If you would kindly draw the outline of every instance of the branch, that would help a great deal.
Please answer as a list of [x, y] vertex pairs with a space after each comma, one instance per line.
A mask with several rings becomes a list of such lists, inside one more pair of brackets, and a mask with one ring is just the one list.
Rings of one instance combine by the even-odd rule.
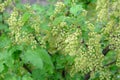
[[29, 68], [27, 64], [23, 64], [23, 68], [29, 72], [31, 75], [32, 73], [32, 72], [30, 68]]
[[[32, 70], [28, 67], [28, 65], [24, 63], [23, 66], [23, 68], [31, 74], [32, 74]], [[22, 60], [19, 56], [20, 61], [22, 61]]]
[[110, 51], [109, 46], [108, 44], [108, 46], [104, 48], [102, 52], [105, 57], [106, 55], [109, 51]]
[[91, 71], [86, 74], [85, 75], [84, 80], [89, 80]]
[[114, 61], [113, 61], [109, 63], [104, 65], [103, 67], [111, 65], [117, 62], [116, 61], [115, 59]]

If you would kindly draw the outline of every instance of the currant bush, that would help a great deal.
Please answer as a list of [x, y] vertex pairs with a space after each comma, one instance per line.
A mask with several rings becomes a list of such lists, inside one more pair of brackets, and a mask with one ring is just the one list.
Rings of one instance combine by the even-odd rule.
[[120, 0], [66, 0], [62, 1], [62, 0], [56, 1], [58, 0], [52, 0], [54, 1], [48, 0], [48, 5], [30, 4], [28, 0], [28, 2], [24, 4], [19, 0], [0, 0], [0, 80], [120, 80], [120, 21], [119, 23], [120, 17]]

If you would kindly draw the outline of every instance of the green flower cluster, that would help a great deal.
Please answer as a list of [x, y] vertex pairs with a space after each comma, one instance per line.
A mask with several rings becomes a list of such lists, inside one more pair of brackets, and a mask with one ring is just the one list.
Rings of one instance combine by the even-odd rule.
[[[104, 80], [119, 79], [120, 73], [119, 71], [120, 67], [120, 25], [119, 20], [120, 13], [119, 15], [120, 7], [120, 0], [97, 0], [96, 9], [93, 14], [97, 16], [92, 20], [88, 19], [89, 11], [85, 10], [81, 5], [78, 0], [70, 0], [71, 2], [65, 4], [62, 2], [58, 2], [56, 3], [54, 12], [50, 15], [49, 15], [49, 20], [47, 20], [46, 19], [48, 19], [48, 15], [44, 19], [44, 15], [42, 18], [47, 22], [44, 24], [44, 20], [39, 19], [41, 18], [39, 14], [32, 10], [31, 6], [27, 5], [24, 5], [21, 9], [14, 7], [14, 9], [11, 14], [7, 22], [9, 26], [9, 31], [10, 29], [9, 35], [11, 38], [13, 45], [11, 46], [18, 45], [24, 45], [28, 47], [30, 46], [31, 48], [35, 50], [39, 46], [45, 49], [46, 49], [46, 55], [42, 54], [43, 50], [40, 54], [40, 58], [41, 56], [43, 57], [37, 60], [41, 61], [38, 66], [39, 67], [44, 64], [42, 64], [42, 59], [50, 60], [46, 57], [47, 55], [47, 50], [50, 54], [52, 58], [58, 54], [61, 54], [66, 56], [69, 55], [74, 58], [74, 63], [69, 66], [71, 67], [65, 67], [69, 65], [64, 66], [64, 71], [61, 70], [62, 74], [69, 73], [71, 77], [74, 77], [74, 75], [79, 74], [83, 76], [84, 76], [89, 73], [90, 78], [88, 79], [93, 80]], [[8, 2], [3, 2], [5, 3], [0, 4], [0, 11], [2, 12], [3, 11], [5, 6], [3, 4], [7, 5]], [[34, 60], [30, 60], [31, 56], [27, 57], [28, 55], [25, 56], [29, 59], [28, 60], [28, 61], [35, 62], [35, 65], [38, 64]], [[60, 65], [56, 63], [60, 61], [55, 61], [55, 65], [59, 66]], [[110, 54], [115, 55], [110, 58], [109, 57]], [[39, 57], [34, 54], [34, 58]], [[43, 29], [43, 27], [47, 28], [46, 27], [50, 29]], [[59, 69], [57, 66], [55, 70]], [[109, 58], [109, 61], [105, 60]], [[46, 62], [45, 64], [50, 64]], [[60, 69], [63, 69], [63, 66], [62, 68], [60, 67]], [[62, 62], [60, 63], [64, 63], [64, 61]], [[68, 4], [71, 3], [71, 5]], [[109, 62], [112, 61], [114, 62]]]
[[98, 22], [105, 21], [105, 23], [107, 19], [108, 21], [109, 14], [108, 16], [109, 10], [109, 0], [97, 0], [97, 4], [96, 8], [98, 15], [97, 16], [97, 20]]
[[90, 31], [89, 34], [89, 39], [86, 44], [88, 46], [84, 47], [84, 45], [80, 44], [82, 46], [78, 49], [78, 53], [76, 54], [77, 56], [75, 59], [75, 66], [74, 64], [72, 72], [74, 73], [75, 72], [79, 72], [79, 71], [83, 74], [85, 74], [91, 71], [97, 70], [101, 69], [103, 60], [104, 60], [104, 57], [101, 51], [101, 44], [100, 43], [101, 37], [102, 36], [94, 32], [92, 32], [94, 30], [94, 26], [92, 24], [88, 23], [88, 27], [90, 27], [91, 33]]
[[0, 12], [3, 12], [4, 11], [6, 6], [8, 6], [11, 2], [11, 0], [7, 0], [2, 3], [0, 3]]
[[64, 3], [60, 2], [57, 2], [55, 6], [56, 6], [54, 14], [55, 13], [56, 14], [62, 11], [63, 10], [65, 6]]
[[[119, 33], [120, 29], [118, 22], [116, 22], [119, 16], [118, 17], [118, 6], [114, 7], [119, 3], [115, 3], [118, 1], [113, 2], [116, 4], [111, 4], [112, 2], [113, 1], [105, 0], [98, 0], [97, 3], [96, 9], [97, 13], [97, 18], [95, 22], [96, 24], [94, 24], [89, 21], [85, 21], [85, 25], [87, 26], [86, 33], [88, 30], [88, 39], [86, 40], [85, 41], [83, 37], [84, 33], [82, 27], [79, 28], [75, 26], [78, 26], [77, 23], [74, 25], [73, 26], [72, 22], [70, 26], [69, 23], [65, 22], [67, 17], [67, 19], [72, 17], [72, 19], [76, 16], [62, 16], [63, 18], [64, 19], [57, 23], [56, 19], [57, 20], [58, 20], [60, 15], [64, 15], [65, 11], [61, 11], [61, 14], [56, 12], [58, 7], [55, 9], [55, 13], [54, 17], [53, 14], [50, 18], [52, 22], [50, 24], [51, 30], [50, 35], [45, 39], [49, 39], [48, 41], [50, 48], [49, 47], [50, 53], [55, 53], [58, 51], [62, 54], [68, 54], [71, 56], [75, 56], [75, 58], [73, 66], [71, 68], [70, 73], [72, 76], [77, 73], [79, 72], [83, 75], [84, 75], [90, 72], [91, 78], [92, 79], [94, 79], [96, 74], [99, 73], [99, 78], [102, 80], [107, 80], [111, 79], [113, 75], [110, 70], [109, 68], [104, 68], [104, 64], [103, 63], [106, 57], [103, 51], [104, 51], [103, 47], [102, 46], [102, 40], [107, 40], [108, 42], [108, 43], [103, 46], [105, 47], [109, 43], [109, 48], [117, 53], [117, 58], [114, 60], [117, 60], [116, 65], [117, 66], [119, 67], [120, 60], [119, 57], [120, 49], [119, 44], [120, 40]], [[101, 24], [98, 24], [104, 26], [101, 30], [99, 25], [98, 29], [99, 27], [100, 31], [96, 31], [97, 27], [96, 26], [99, 22]], [[82, 15], [82, 14], [83, 13], [87, 13], [86, 12], [85, 10], [82, 11], [81, 16], [86, 16], [85, 14]], [[77, 17], [81, 18], [82, 17], [78, 15]], [[61, 10], [61, 7], [59, 7], [59, 10]], [[77, 18], [73, 20], [76, 20], [77, 22]], [[111, 5], [112, 7], [108, 7]], [[113, 11], [109, 11], [112, 9]], [[76, 5], [75, 2], [74, 5]], [[64, 9], [66, 9], [65, 6]], [[113, 10], [115, 9], [117, 9], [117, 10]], [[55, 21], [56, 23], [56, 24], [54, 23]], [[82, 25], [82, 26], [86, 27], [83, 25]], [[73, 29], [71, 30], [71, 27]], [[110, 47], [114, 46], [113, 47], [113, 48]], [[69, 14], [71, 14], [70, 12]], [[105, 39], [104, 37], [105, 35]], [[55, 37], [55, 41], [54, 39]]]
[[[24, 44], [28, 46], [29, 44], [33, 49], [36, 48], [37, 42], [35, 39], [36, 36], [37, 36], [40, 36], [38, 35], [40, 31], [39, 26], [40, 21], [39, 18], [38, 18], [35, 16], [34, 16], [30, 18], [29, 16], [33, 14], [36, 14], [32, 11], [31, 10], [29, 5], [25, 5], [26, 9], [30, 12], [28, 13], [19, 13], [19, 9], [15, 8], [14, 9], [11, 15], [7, 21], [9, 26], [10, 31], [11, 31], [9, 35], [10, 35], [13, 42], [13, 46], [14, 45], [18, 44], [16, 45]], [[28, 29], [27, 27], [31, 28], [32, 29], [33, 29], [36, 34], [36, 35], [35, 37], [34, 35], [32, 32], [26, 31], [24, 30]], [[29, 22], [31, 26], [27, 25]], [[28, 22], [25, 21], [28, 20]], [[34, 23], [33, 21], [34, 19]]]

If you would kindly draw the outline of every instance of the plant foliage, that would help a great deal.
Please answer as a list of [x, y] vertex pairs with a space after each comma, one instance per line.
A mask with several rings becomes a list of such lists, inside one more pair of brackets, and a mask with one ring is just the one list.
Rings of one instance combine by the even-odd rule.
[[21, 0], [0, 0], [0, 80], [120, 80], [120, 21], [119, 23], [120, 17], [120, 0], [63, 0], [65, 1], [47, 0], [50, 2], [46, 5], [31, 4], [27, 3], [25, 4], [21, 3]]

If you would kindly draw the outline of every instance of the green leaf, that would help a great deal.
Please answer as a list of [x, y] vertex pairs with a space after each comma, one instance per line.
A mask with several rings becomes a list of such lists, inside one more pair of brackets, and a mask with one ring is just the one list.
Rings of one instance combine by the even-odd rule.
[[43, 67], [43, 62], [40, 55], [38, 55], [40, 54], [35, 51], [28, 49], [22, 56], [21, 58], [25, 61], [25, 63], [31, 62], [30, 63], [37, 68], [42, 69]]
[[20, 9], [25, 10], [25, 5], [24, 7], [22, 3], [17, 3], [16, 6], [17, 9]]
[[0, 36], [0, 48], [3, 48], [9, 45], [10, 43], [10, 39], [6, 36]]
[[2, 15], [0, 15], [0, 22], [2, 22]]
[[7, 59], [6, 57], [5, 64], [10, 68], [14, 68], [14, 60], [11, 54]]
[[47, 72], [46, 74], [45, 70], [35, 69], [34, 71], [33, 69], [32, 75], [33, 79], [36, 80], [46, 80], [44, 79], [48, 76], [46, 76]]
[[116, 59], [117, 55], [116, 57], [116, 52], [112, 50], [108, 52], [104, 59], [103, 63], [104, 65], [108, 64], [112, 62]]
[[82, 5], [75, 5], [70, 8], [70, 13], [71, 13], [75, 15], [80, 14], [82, 10], [83, 10]]
[[40, 13], [45, 9], [39, 5], [35, 4], [32, 5], [33, 10], [34, 10]]
[[71, 0], [64, 0], [65, 5], [66, 4], [70, 4], [71, 2]]
[[25, 12], [22, 17], [22, 21], [25, 22], [30, 18], [30, 13], [29, 12]]
[[13, 68], [14, 64], [14, 59], [12, 57], [12, 53], [11, 53], [7, 51], [4, 51], [0, 53], [0, 60], [4, 63], [10, 68]]
[[24, 75], [22, 78], [22, 80], [34, 80], [28, 75]]
[[7, 60], [10, 56], [11, 58], [11, 53], [10, 53], [6, 51], [1, 51], [0, 54], [0, 60]]
[[4, 24], [1, 24], [0, 22], [0, 30], [7, 30], [8, 26]]
[[16, 52], [17, 51], [22, 51], [24, 49], [24, 45], [22, 44], [20, 45], [15, 45], [9, 48], [9, 52], [12, 53]]
[[103, 25], [102, 25], [98, 23], [97, 23], [95, 28], [95, 32], [100, 32], [102, 28]]
[[26, 26], [23, 26], [21, 30], [28, 33], [33, 33], [34, 31], [35, 30], [28, 25], [24, 25]]
[[18, 77], [13, 73], [9, 74], [7, 74], [4, 76], [4, 80], [20, 80], [16, 78]]
[[11, 53], [7, 51], [2, 51], [4, 52], [0, 52], [0, 60], [1, 62], [0, 63], [2, 63], [6, 64], [7, 67], [12, 68], [14, 67], [14, 59], [12, 57], [12, 53]]
[[64, 21], [66, 17], [64, 16], [60, 16], [56, 18], [55, 19], [53, 23], [54, 25], [58, 25], [60, 22]]
[[116, 65], [112, 65], [111, 67], [110, 65], [110, 71], [113, 73], [111, 74], [115, 74], [118, 70], [119, 69]]
[[52, 65], [52, 62], [50, 56], [45, 49], [40, 49], [38, 50], [40, 57], [41, 55], [42, 60], [47, 64]]
[[0, 62], [0, 73], [4, 70], [4, 66], [3, 63]]
[[85, 41], [88, 40], [88, 31], [84, 31], [83, 29], [82, 34], [83, 41], [84, 39]]
[[37, 49], [38, 52], [41, 58], [45, 65], [44, 64], [44, 68], [47, 68], [45, 69], [51, 73], [52, 73], [53, 68], [53, 64], [50, 56], [47, 52], [46, 50], [41, 48], [42, 49]]
[[98, 0], [91, 0], [92, 3], [94, 3]]

